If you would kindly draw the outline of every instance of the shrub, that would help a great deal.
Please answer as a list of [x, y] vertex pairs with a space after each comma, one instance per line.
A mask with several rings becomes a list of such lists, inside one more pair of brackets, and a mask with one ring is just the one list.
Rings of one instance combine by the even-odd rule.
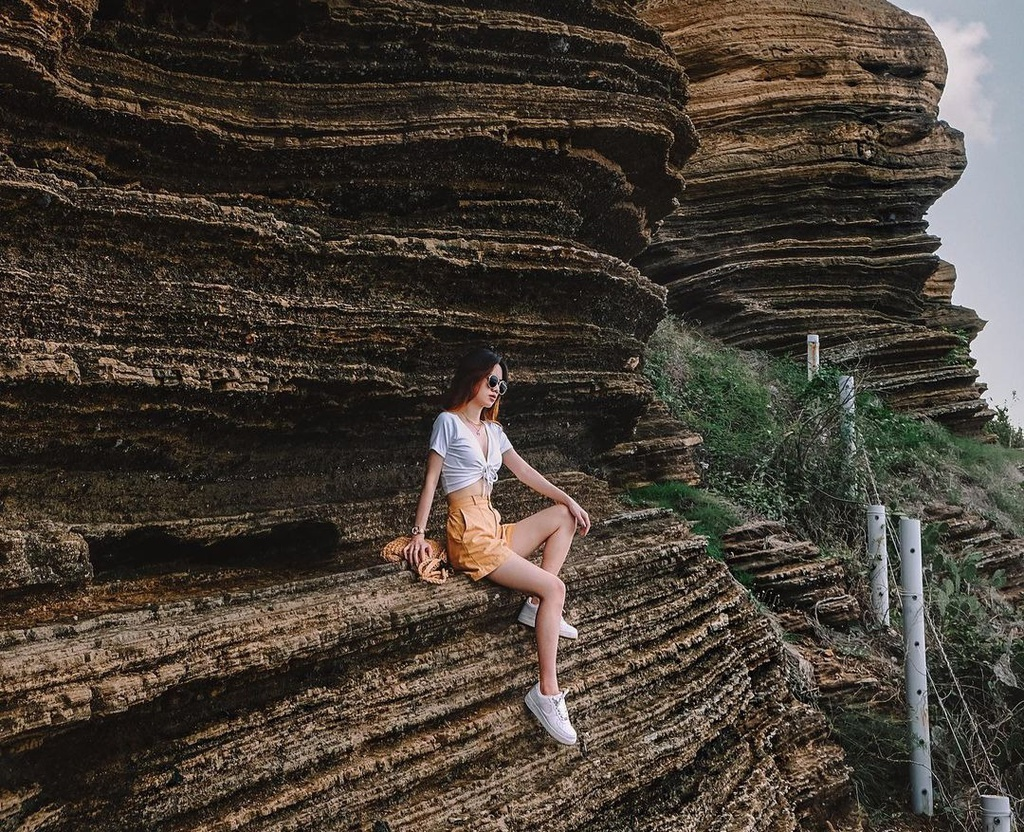
[[[1013, 424], [1010, 418], [1008, 403], [1003, 405], [994, 407], [995, 416], [987, 427], [988, 432], [993, 436], [1000, 445], [1007, 448], [1024, 448], [1024, 430], [1019, 426]], [[1012, 395], [1013, 402], [1017, 402], [1017, 394], [1015, 390]]]

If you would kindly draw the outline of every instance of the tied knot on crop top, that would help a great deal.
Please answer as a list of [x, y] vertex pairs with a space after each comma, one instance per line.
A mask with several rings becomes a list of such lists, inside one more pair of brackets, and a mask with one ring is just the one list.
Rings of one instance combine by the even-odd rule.
[[483, 421], [487, 434], [488, 444], [486, 459], [479, 442], [469, 426], [455, 413], [444, 411], [435, 419], [430, 438], [430, 449], [442, 456], [441, 485], [446, 495], [484, 479], [490, 487], [496, 482], [504, 453], [513, 448], [500, 424], [492, 421]]

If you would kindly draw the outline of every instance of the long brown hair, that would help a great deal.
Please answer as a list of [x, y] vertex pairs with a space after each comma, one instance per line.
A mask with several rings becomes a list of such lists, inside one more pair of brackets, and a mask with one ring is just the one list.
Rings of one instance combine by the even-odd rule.
[[[503, 380], [508, 381], [508, 372], [504, 358], [489, 348], [479, 347], [470, 351], [460, 359], [444, 402], [444, 409], [451, 411], [457, 410], [471, 400], [480, 381], [488, 376], [495, 365], [500, 367]], [[500, 395], [492, 406], [482, 411], [481, 418], [487, 421], [497, 421], [501, 398]]]

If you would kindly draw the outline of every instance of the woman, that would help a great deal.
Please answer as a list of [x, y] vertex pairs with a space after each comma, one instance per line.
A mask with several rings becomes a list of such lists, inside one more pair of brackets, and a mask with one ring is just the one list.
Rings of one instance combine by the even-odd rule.
[[[433, 425], [423, 487], [418, 502], [411, 542], [403, 549], [407, 561], [416, 567], [430, 552], [424, 533], [439, 478], [448, 500], [447, 547], [450, 563], [476, 580], [486, 577], [494, 583], [528, 594], [517, 620], [536, 629], [540, 681], [526, 694], [526, 704], [544, 728], [560, 743], [572, 745], [578, 740], [557, 681], [556, 660], [559, 637], [576, 638], [578, 632], [562, 619], [566, 587], [558, 576], [578, 527], [585, 536], [592, 525], [585, 509], [533, 468], [514, 450], [497, 419], [500, 401], [508, 386], [505, 362], [490, 349], [478, 348], [465, 355], [458, 365], [442, 412]], [[525, 485], [557, 503], [514, 524], [502, 524], [499, 513], [490, 505], [490, 493], [502, 463]], [[540, 567], [527, 559], [543, 543], [543, 553]]]

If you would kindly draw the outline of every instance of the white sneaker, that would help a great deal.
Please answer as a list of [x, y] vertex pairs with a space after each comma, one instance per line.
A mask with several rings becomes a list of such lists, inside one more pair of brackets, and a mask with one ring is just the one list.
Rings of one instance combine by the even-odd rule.
[[565, 692], [550, 696], [541, 694], [538, 682], [529, 692], [525, 698], [526, 705], [549, 734], [558, 742], [567, 745], [577, 744], [577, 734], [570, 721], [565, 702]]
[[[528, 597], [521, 609], [518, 618], [519, 623], [532, 627], [536, 627], [536, 618], [539, 607], [539, 605], [531, 603]], [[564, 638], [577, 639], [579, 630], [566, 622], [563, 617], [560, 621], [559, 630], [559, 635]]]

